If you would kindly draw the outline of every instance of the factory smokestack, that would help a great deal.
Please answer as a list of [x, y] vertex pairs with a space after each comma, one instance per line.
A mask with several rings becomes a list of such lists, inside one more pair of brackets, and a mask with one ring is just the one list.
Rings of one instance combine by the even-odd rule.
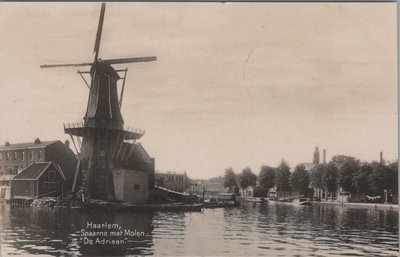
[[323, 149], [323, 163], [326, 164], [326, 149]]

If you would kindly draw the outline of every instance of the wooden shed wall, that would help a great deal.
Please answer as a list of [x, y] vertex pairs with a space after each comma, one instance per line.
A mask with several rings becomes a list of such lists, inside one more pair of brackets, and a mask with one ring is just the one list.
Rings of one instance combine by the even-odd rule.
[[36, 180], [14, 180], [12, 181], [11, 192], [11, 197], [14, 198], [35, 198], [37, 189]]

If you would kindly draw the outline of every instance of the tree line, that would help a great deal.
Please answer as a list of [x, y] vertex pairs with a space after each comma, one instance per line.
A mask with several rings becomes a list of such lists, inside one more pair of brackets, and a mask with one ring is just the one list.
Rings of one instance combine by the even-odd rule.
[[354, 193], [360, 193], [372, 196], [383, 196], [385, 190], [393, 194], [397, 194], [398, 190], [398, 162], [378, 162], [374, 161], [370, 162], [362, 162], [354, 157], [342, 155], [338, 155], [333, 157], [329, 163], [318, 164], [314, 165], [310, 170], [307, 170], [304, 164], [299, 164], [295, 167], [293, 172], [290, 172], [290, 167], [283, 159], [278, 167], [273, 167], [264, 165], [260, 169], [258, 176], [248, 167], [244, 169], [238, 174], [231, 168], [226, 169], [224, 177], [224, 186], [228, 188], [232, 192], [239, 186], [244, 189], [249, 186], [254, 186], [254, 196], [265, 196], [269, 189], [276, 187], [276, 191], [281, 191], [290, 192], [300, 195], [310, 195], [314, 189], [322, 189], [326, 190], [328, 194], [334, 194], [340, 188], [344, 191]]

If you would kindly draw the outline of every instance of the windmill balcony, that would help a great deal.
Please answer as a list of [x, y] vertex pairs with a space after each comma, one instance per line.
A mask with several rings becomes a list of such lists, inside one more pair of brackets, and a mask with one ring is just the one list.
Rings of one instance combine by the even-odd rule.
[[[84, 137], [85, 131], [87, 131], [90, 129], [94, 129], [103, 128], [101, 127], [86, 126], [84, 122], [75, 122], [73, 123], [65, 123], [63, 124], [64, 128], [64, 132], [68, 134], [80, 137]], [[135, 128], [127, 126], [123, 126], [123, 128], [121, 129], [110, 129], [113, 130], [120, 132], [119, 133], [123, 132], [125, 140], [126, 139], [138, 139], [144, 135], [145, 134], [145, 130], [137, 128]], [[104, 127], [104, 128], [109, 129], [111, 128]]]

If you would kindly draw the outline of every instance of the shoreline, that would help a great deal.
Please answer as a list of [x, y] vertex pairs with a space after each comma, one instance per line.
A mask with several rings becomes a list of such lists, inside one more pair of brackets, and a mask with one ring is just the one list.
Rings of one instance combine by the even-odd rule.
[[311, 203], [314, 205], [334, 205], [346, 207], [354, 207], [363, 208], [376, 209], [383, 210], [381, 209], [388, 210], [399, 211], [399, 205], [397, 204], [391, 204], [371, 203], [363, 203], [347, 202], [343, 203], [339, 202], [315, 202], [315, 201]]

